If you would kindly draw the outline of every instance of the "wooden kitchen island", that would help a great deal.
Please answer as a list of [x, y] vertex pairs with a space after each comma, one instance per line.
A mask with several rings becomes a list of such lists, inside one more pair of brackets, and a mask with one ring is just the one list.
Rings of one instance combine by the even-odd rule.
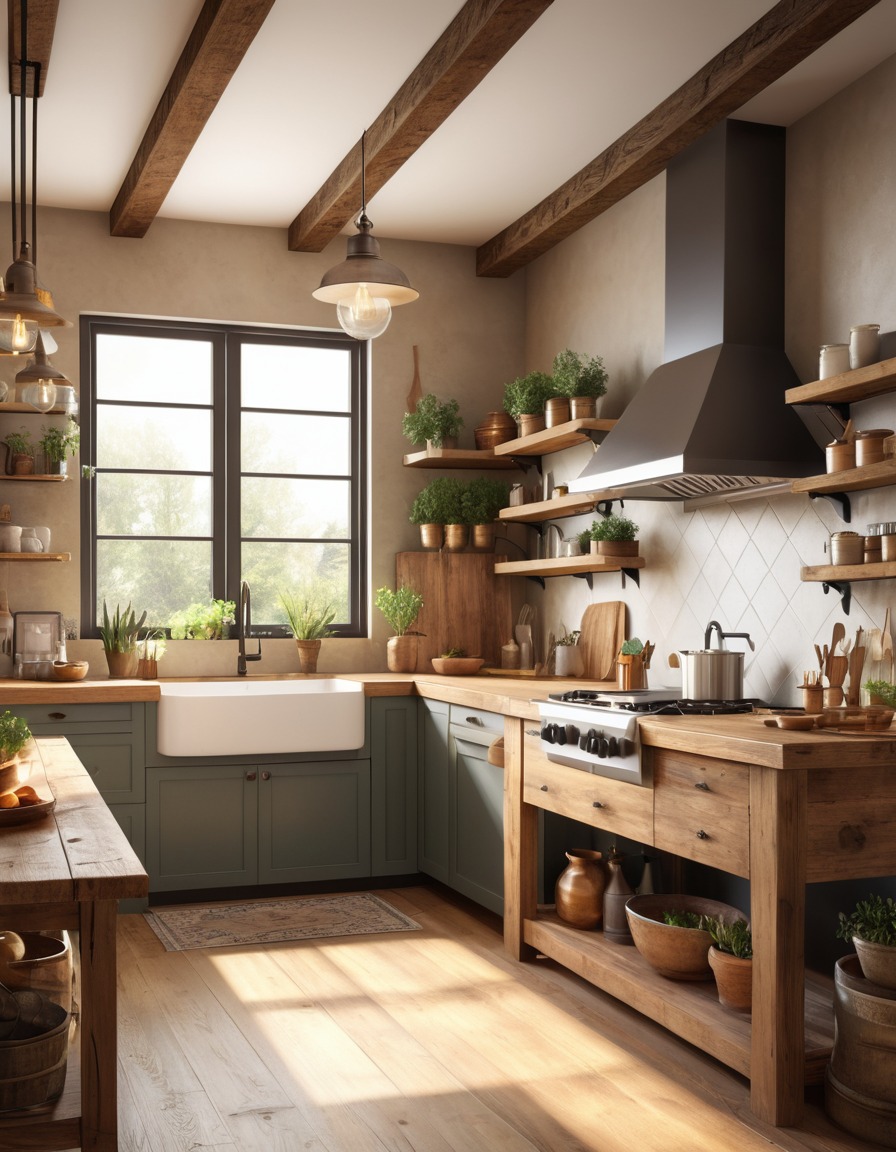
[[[654, 717], [640, 720], [647, 786], [615, 781], [548, 761], [527, 721], [505, 720], [505, 945], [518, 960], [547, 955], [751, 1079], [751, 1109], [760, 1118], [778, 1126], [797, 1125], [803, 1112], [804, 1084], [821, 1082], [833, 1039], [832, 981], [806, 973], [804, 962], [805, 886], [810, 882], [892, 876], [896, 871], [896, 729], [867, 737], [819, 731], [792, 732], [766, 727], [761, 714], [718, 717]], [[750, 879], [753, 947], [753, 1018], [720, 1007], [714, 984], [682, 983], [657, 975], [634, 949], [605, 941], [601, 932], [577, 930], [536, 907], [537, 820], [541, 808], [679, 856]]]
[[38, 739], [30, 784], [47, 800], [47, 787], [57, 803], [53, 814], [32, 823], [0, 829], [0, 923], [7, 929], [32, 931], [64, 929], [76, 934], [81, 984], [76, 988], [79, 1016], [62, 1097], [47, 1109], [0, 1115], [0, 1151], [29, 1149], [40, 1152], [80, 1147], [91, 1152], [114, 1152], [117, 1148], [117, 1069], [116, 924], [118, 899], [147, 896], [148, 877], [86, 771], [64, 738]]

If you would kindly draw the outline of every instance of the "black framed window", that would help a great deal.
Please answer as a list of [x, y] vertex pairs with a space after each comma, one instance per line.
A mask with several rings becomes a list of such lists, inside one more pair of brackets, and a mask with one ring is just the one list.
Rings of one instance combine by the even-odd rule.
[[286, 617], [278, 593], [307, 594], [337, 609], [333, 630], [346, 636], [366, 635], [366, 345], [341, 334], [170, 321], [84, 316], [81, 320], [81, 455], [93, 476], [82, 487], [82, 636], [96, 636], [104, 602], [148, 609], [147, 623], [164, 628], [175, 613], [210, 598], [236, 601], [242, 579], [252, 587], [253, 628], [285, 634]]

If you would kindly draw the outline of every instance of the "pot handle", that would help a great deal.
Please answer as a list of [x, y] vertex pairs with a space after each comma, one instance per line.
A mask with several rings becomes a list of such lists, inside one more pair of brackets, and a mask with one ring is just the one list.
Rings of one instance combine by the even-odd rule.
[[679, 656], [677, 652], [671, 652], [668, 657], [668, 663], [669, 667], [674, 668], [680, 668], [680, 663]]

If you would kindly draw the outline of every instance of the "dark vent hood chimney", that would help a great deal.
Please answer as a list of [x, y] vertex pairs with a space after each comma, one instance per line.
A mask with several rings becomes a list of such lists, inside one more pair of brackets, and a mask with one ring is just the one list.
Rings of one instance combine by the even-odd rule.
[[825, 471], [821, 450], [797, 413], [785, 405], [784, 391], [801, 383], [784, 352], [784, 217], [785, 131], [781, 128], [732, 120], [723, 122], [669, 163], [666, 179], [666, 304], [665, 363], [650, 375], [570, 490], [638, 499], [679, 500], [723, 494], [755, 493], [788, 480]]

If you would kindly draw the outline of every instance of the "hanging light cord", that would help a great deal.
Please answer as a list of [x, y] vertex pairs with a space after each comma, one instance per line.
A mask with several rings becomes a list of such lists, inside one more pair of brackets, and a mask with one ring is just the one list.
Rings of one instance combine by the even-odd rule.
[[[28, 229], [27, 162], [27, 97], [29, 68], [33, 72], [31, 175], [31, 260], [36, 260], [37, 138], [37, 97], [40, 81], [40, 63], [28, 61], [27, 44], [27, 0], [22, 0], [20, 7], [20, 88], [17, 126], [15, 93], [11, 93], [10, 110], [10, 144], [12, 183], [11, 210], [12, 250], [14, 259], [18, 252], [19, 228], [24, 241]], [[17, 199], [15, 191], [17, 170], [19, 179], [19, 193]]]
[[366, 206], [366, 153], [365, 149], [366, 133], [366, 129], [362, 132], [361, 145], [361, 198], [362, 202], [361, 213], [359, 220], [367, 221]]

